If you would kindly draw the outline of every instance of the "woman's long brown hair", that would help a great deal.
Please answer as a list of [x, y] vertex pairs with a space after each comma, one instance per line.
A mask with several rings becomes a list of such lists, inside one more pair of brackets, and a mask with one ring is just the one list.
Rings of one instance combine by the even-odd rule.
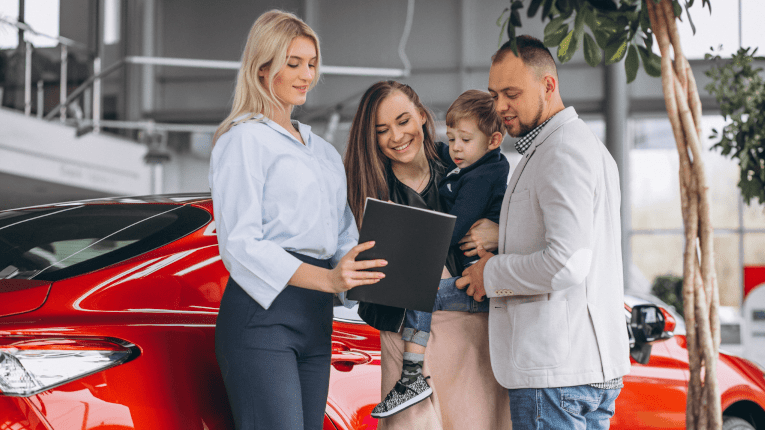
[[426, 120], [423, 126], [423, 145], [428, 161], [438, 158], [434, 137], [435, 133], [434, 120], [432, 113], [423, 105], [415, 91], [408, 85], [393, 81], [381, 81], [371, 86], [364, 94], [354, 117], [344, 158], [344, 162], [347, 178], [347, 200], [360, 229], [361, 225], [365, 201], [367, 197], [371, 197], [387, 201], [389, 197], [386, 174], [386, 166], [390, 162], [378, 147], [375, 127], [377, 111], [381, 102], [395, 91], [399, 91], [406, 95], [418, 110], [425, 113]]

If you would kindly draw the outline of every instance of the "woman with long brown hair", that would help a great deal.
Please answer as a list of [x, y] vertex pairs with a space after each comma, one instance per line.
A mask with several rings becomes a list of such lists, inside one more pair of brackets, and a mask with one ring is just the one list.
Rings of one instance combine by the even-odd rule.
[[[360, 302], [359, 314], [368, 324], [380, 330], [382, 357], [382, 396], [387, 399], [395, 393], [394, 387], [405, 390], [410, 389], [399, 383], [402, 371], [417, 374], [417, 384], [428, 378], [433, 394], [397, 414], [381, 419], [378, 428], [479, 429], [509, 428], [509, 414], [507, 394], [493, 377], [489, 360], [488, 323], [487, 313], [439, 311], [433, 312], [430, 339], [426, 347], [418, 351], [405, 349], [401, 333], [405, 317], [405, 309]], [[352, 125], [344, 160], [348, 186], [348, 201], [357, 221], [361, 221], [365, 198], [371, 197], [420, 208], [445, 211], [438, 193], [438, 182], [446, 173], [446, 166], [439, 158], [439, 143], [435, 142], [434, 118], [410, 86], [394, 81], [384, 81], [372, 85], [362, 97]], [[463, 248], [475, 248], [477, 244], [487, 249], [493, 248], [488, 242], [496, 242], [497, 232], [495, 223], [493, 228], [475, 227], [465, 238]], [[460, 270], [454, 255], [450, 253], [441, 278], [452, 278], [459, 275]]]
[[320, 60], [318, 37], [307, 25], [293, 14], [274, 10], [259, 16], [251, 29], [242, 58], [232, 111], [216, 131], [209, 176], [221, 259], [231, 275], [220, 305], [215, 334], [215, 350], [237, 429], [282, 429], [286, 430], [321, 429], [327, 399], [330, 369], [333, 295], [360, 285], [378, 282], [383, 274], [363, 270], [385, 265], [383, 260], [356, 262], [354, 257], [374, 244], [357, 245], [358, 230], [346, 200], [346, 184], [341, 158], [333, 146], [312, 132], [308, 126], [290, 119], [292, 107], [305, 103], [307, 93], [318, 81]]

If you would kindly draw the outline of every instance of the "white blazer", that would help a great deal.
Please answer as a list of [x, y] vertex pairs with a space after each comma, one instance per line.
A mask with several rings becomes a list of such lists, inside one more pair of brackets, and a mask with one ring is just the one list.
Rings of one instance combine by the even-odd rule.
[[484, 271], [484, 284], [491, 303], [489, 322], [491, 361], [496, 380], [506, 388], [550, 388], [604, 382], [628, 373], [630, 368], [628, 339], [624, 310], [620, 220], [620, 190], [617, 166], [606, 148], [578, 116], [571, 106], [554, 116], [536, 137], [512, 175], [503, 203], [499, 227], [499, 254], [489, 260]]

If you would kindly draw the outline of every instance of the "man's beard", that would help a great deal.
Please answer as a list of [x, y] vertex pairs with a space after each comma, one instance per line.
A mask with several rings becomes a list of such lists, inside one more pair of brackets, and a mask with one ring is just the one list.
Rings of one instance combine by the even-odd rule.
[[538, 103], [538, 109], [536, 114], [533, 120], [529, 123], [525, 124], [521, 122], [520, 118], [518, 118], [519, 128], [519, 132], [515, 136], [508, 130], [509, 135], [514, 138], [521, 138], [525, 136], [535, 128], [541, 123], [541, 119], [543, 112], [543, 104], [540, 96]]

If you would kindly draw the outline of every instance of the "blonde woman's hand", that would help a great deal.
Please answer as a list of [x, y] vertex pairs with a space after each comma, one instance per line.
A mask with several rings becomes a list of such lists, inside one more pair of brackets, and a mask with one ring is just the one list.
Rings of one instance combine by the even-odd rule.
[[460, 247], [465, 256], [473, 256], [478, 255], [477, 249], [480, 247], [487, 251], [491, 252], [498, 249], [498, 244], [499, 228], [498, 224], [485, 218], [482, 218], [474, 223], [463, 238], [459, 241]]
[[329, 283], [330, 291], [335, 293], [345, 291], [360, 285], [375, 284], [385, 277], [384, 273], [373, 271], [366, 271], [366, 269], [383, 267], [387, 265], [387, 261], [382, 259], [360, 261], [356, 261], [356, 257], [362, 252], [372, 248], [374, 245], [374, 241], [370, 241], [358, 245], [354, 247], [343, 257], [335, 268], [330, 271]]

